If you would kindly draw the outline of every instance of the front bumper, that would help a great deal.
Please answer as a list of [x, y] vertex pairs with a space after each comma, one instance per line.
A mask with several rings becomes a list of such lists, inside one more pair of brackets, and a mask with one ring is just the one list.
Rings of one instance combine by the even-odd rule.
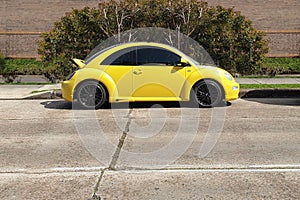
[[229, 101], [238, 99], [239, 95], [240, 87], [239, 83], [236, 82], [232, 82], [232, 84], [228, 85], [226, 89], [226, 93], [225, 98], [226, 101]]

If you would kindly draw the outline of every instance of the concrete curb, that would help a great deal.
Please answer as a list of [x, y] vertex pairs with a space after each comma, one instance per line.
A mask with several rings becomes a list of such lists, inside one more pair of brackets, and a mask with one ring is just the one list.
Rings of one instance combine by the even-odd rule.
[[55, 99], [62, 98], [62, 94], [61, 91], [51, 90], [53, 91], [47, 91], [31, 94], [24, 97], [21, 99]]
[[62, 98], [62, 95], [60, 91], [53, 90], [51, 91], [47, 91], [39, 92], [32, 94], [27, 95], [23, 97], [9, 98], [0, 98], [0, 100], [30, 100], [47, 99], [58, 99]]
[[240, 98], [300, 98], [300, 89], [241, 89], [239, 95]]
[[23, 99], [54, 99], [55, 95], [54, 97], [54, 91], [43, 91], [45, 92], [40, 92], [28, 95], [22, 98]]

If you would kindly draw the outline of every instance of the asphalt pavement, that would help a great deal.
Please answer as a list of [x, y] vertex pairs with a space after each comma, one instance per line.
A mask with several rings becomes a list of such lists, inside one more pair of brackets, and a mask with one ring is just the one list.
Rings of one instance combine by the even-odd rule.
[[[0, 85], [0, 160], [0, 199], [87, 199], [94, 194], [103, 199], [300, 199], [298, 189], [300, 176], [299, 121], [300, 89], [261, 89], [241, 90], [240, 96], [247, 98], [234, 101], [226, 107], [211, 109], [196, 109], [171, 103], [159, 104], [134, 104], [129, 108], [127, 104], [113, 104], [111, 109], [100, 109], [94, 112], [88, 111], [72, 110], [72, 104], [60, 99], [60, 84], [50, 84], [48, 85]], [[239, 84], [300, 84], [300, 78], [237, 78]], [[96, 116], [96, 127], [93, 120]], [[101, 135], [93, 134], [100, 131]]]
[[60, 99], [54, 100], [0, 100], [0, 176], [0, 199], [88, 199], [94, 193], [102, 199], [300, 199], [300, 163], [300, 134], [300, 104], [299, 99], [281, 98], [257, 99], [239, 99], [222, 108], [206, 109], [197, 109], [172, 103], [156, 104], [134, 104], [129, 108], [127, 104], [118, 104], [109, 109], [105, 108], [94, 111], [73, 110], [71, 104]]

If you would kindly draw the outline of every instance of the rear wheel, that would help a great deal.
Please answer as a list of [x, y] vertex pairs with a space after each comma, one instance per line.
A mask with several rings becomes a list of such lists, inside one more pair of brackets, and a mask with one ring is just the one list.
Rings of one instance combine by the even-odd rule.
[[225, 105], [224, 98], [224, 94], [223, 90], [220, 85], [216, 82], [212, 80], [205, 80], [198, 82], [193, 88], [191, 99], [195, 103], [202, 107], [212, 107]]
[[89, 109], [96, 109], [101, 107], [105, 102], [107, 98], [105, 89], [101, 83], [94, 81], [85, 81], [78, 86], [75, 91], [74, 98], [74, 104], [82, 108]]

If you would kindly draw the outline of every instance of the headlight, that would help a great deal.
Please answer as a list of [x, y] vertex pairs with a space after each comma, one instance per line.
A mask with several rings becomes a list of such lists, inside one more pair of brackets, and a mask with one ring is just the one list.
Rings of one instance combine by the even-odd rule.
[[233, 86], [232, 89], [234, 91], [239, 89], [239, 87], [237, 86]]
[[232, 75], [227, 72], [224, 72], [225, 77], [229, 80], [232, 81], [233, 79], [233, 77], [231, 76]]

